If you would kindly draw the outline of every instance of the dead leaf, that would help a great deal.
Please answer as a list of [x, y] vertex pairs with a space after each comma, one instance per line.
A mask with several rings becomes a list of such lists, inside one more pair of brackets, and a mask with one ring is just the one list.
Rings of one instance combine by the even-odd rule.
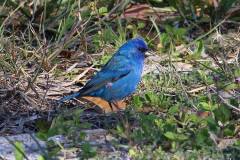
[[206, 118], [210, 116], [211, 114], [211, 112], [205, 111], [198, 111], [197, 113], [197, 117], [198, 116], [202, 118]]
[[217, 148], [221, 150], [225, 149], [229, 146], [231, 146], [238, 140], [235, 138], [231, 139], [220, 139], [218, 145], [217, 143]]
[[156, 17], [155, 21], [162, 21], [168, 19], [177, 15], [177, 13], [175, 11], [164, 8], [158, 8], [149, 6], [151, 5], [145, 4], [132, 4], [134, 5], [129, 5], [129, 7], [125, 10], [121, 16], [121, 18], [131, 18], [143, 20], [149, 20], [149, 17], [153, 16]]
[[208, 0], [209, 5], [213, 6], [214, 8], [218, 8], [219, 6], [219, 0]]
[[185, 63], [181, 62], [176, 62], [172, 65], [174, 65], [177, 71], [192, 71], [192, 65], [190, 64]]
[[125, 11], [122, 15], [123, 18], [134, 18], [143, 20], [147, 20], [146, 13], [150, 11], [151, 11], [151, 7], [149, 5], [145, 4], [135, 4], [137, 5], [132, 5], [128, 8]]
[[59, 54], [61, 57], [65, 58], [70, 59], [75, 52], [66, 50], [62, 50]]

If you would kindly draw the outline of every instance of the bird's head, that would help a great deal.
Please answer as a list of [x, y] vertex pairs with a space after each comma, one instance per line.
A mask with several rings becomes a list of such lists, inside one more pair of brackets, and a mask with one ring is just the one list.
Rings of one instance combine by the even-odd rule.
[[148, 51], [148, 47], [146, 43], [143, 38], [139, 37], [134, 39], [133, 39], [128, 42], [129, 44], [130, 42], [133, 46], [134, 47], [139, 51], [143, 53], [146, 53], [144, 52]]
[[124, 54], [131, 57], [136, 57], [136, 58], [140, 57], [144, 58], [145, 56], [145, 52], [147, 52], [148, 48], [147, 44], [146, 43], [143, 38], [139, 37], [132, 39], [128, 41], [125, 44], [124, 43], [120, 49], [120, 54]]

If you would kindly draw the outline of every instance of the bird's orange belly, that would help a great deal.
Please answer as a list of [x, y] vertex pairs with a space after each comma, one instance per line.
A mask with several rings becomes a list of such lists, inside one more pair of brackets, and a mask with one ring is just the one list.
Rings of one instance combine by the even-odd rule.
[[98, 106], [106, 113], [115, 111], [122, 110], [126, 108], [126, 104], [123, 100], [114, 102], [114, 104], [112, 104], [112, 108], [109, 103], [101, 98], [97, 97], [85, 96], [83, 97], [81, 97], [93, 103]]

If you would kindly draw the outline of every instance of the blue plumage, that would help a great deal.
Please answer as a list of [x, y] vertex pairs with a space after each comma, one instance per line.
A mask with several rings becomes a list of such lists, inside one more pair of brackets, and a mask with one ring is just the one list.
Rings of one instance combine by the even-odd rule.
[[136, 38], [131, 40], [130, 40], [121, 46], [117, 52], [113, 56], [103, 67], [97, 74], [93, 76], [91, 80], [89, 80], [83, 88], [79, 90], [79, 92], [73, 94], [62, 98], [59, 102], [63, 102], [74, 98], [86, 96], [99, 97], [109, 102], [109, 103], [113, 103], [116, 101], [121, 100], [126, 97], [130, 95], [135, 91], [137, 86], [140, 81], [144, 63], [144, 54], [148, 49], [147, 45], [142, 38]]

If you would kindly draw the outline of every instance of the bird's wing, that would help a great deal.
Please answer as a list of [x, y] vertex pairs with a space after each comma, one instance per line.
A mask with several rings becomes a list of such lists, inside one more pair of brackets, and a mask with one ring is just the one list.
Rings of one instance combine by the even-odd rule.
[[92, 92], [104, 86], [109, 83], [112, 83], [124, 77], [129, 74], [132, 70], [131, 67], [130, 67], [127, 65], [125, 65], [129, 63], [125, 63], [126, 59], [126, 58], [119, 56], [114, 56], [102, 69], [102, 70], [95, 75], [89, 82], [87, 82], [85, 86], [79, 91], [82, 96], [85, 95], [87, 95]]
[[100, 88], [108, 84], [108, 83], [112, 83], [124, 77], [130, 73], [132, 71], [130, 70], [125, 70], [123, 71], [112, 71], [100, 72], [98, 73], [79, 91], [81, 95], [87, 95]]

